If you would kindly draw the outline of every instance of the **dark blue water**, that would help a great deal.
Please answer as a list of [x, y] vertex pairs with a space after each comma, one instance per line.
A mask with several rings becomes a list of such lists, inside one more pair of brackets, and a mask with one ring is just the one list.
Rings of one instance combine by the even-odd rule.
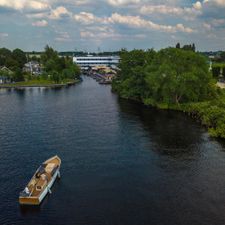
[[[70, 224], [81, 225], [188, 225], [225, 225], [225, 158], [224, 143], [209, 138], [205, 130], [184, 114], [148, 109], [138, 104], [119, 99], [111, 91], [110, 86], [101, 86], [90, 78], [84, 77], [84, 81], [76, 86], [68, 88], [54, 90], [41, 88], [36, 88], [24, 90], [0, 90], [0, 225], [28, 224], [45, 225]], [[56, 182], [50, 195], [44, 201], [40, 207], [30, 208], [21, 208], [18, 203], [18, 195], [27, 183], [39, 165], [48, 158], [57, 153], [62, 159], [61, 180]]]

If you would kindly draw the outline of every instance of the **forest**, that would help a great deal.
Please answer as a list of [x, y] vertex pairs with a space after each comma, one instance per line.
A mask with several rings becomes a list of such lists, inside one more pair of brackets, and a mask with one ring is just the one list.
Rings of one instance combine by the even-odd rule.
[[216, 85], [217, 81], [209, 69], [209, 63], [207, 58], [200, 53], [196, 53], [190, 44], [190, 49], [177, 47], [175, 48], [168, 48], [157, 51], [150, 49], [146, 51], [142, 50], [134, 50], [130, 51], [124, 50], [120, 53], [121, 60], [119, 66], [119, 70], [117, 78], [113, 80], [112, 90], [117, 93], [120, 97], [135, 100], [141, 102], [146, 105], [169, 110], [178, 110], [186, 113], [193, 117], [207, 127], [211, 135], [217, 137], [225, 138], [225, 92]]

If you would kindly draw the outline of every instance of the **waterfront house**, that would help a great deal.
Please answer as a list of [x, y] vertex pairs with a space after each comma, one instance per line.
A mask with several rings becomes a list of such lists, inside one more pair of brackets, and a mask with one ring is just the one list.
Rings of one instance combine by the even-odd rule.
[[25, 72], [32, 73], [30, 74], [35, 75], [37, 76], [41, 74], [42, 73], [42, 69], [40, 63], [36, 61], [32, 61], [28, 62], [24, 65], [23, 70]]
[[0, 84], [6, 84], [11, 83], [11, 79], [8, 77], [4, 76], [0, 76]]
[[5, 66], [1, 66], [0, 69], [0, 73], [5, 73], [11, 75], [9, 74], [13, 74], [13, 71], [9, 69], [9, 68]]
[[13, 71], [12, 71], [8, 68], [6, 66], [2, 66], [1, 68], [0, 66], [0, 84], [4, 84], [11, 83], [11, 78], [13, 74]]

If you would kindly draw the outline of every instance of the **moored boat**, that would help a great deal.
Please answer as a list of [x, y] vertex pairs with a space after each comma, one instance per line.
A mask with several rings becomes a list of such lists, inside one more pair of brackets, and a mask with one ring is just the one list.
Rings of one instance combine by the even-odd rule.
[[57, 156], [55, 156], [47, 160], [40, 166], [23, 191], [20, 193], [19, 198], [19, 203], [23, 205], [39, 205], [47, 194], [51, 193], [51, 189], [50, 189], [54, 183], [57, 177], [60, 177], [60, 173], [61, 159]]

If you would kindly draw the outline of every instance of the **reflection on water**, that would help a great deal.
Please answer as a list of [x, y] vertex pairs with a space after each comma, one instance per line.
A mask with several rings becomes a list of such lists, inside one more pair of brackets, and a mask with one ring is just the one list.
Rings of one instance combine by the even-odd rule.
[[[135, 103], [120, 99], [111, 92], [110, 86], [101, 86], [90, 78], [84, 77], [83, 82], [73, 87], [57, 89], [41, 88], [32, 88], [20, 90], [0, 90], [0, 203], [0, 224], [6, 225], [19, 224], [83, 224], [87, 225], [104, 224], [115, 224], [144, 225], [148, 224], [167, 225], [225, 225], [225, 175], [225, 154], [223, 141], [210, 139], [204, 128], [188, 117], [180, 113], [151, 109]], [[40, 164], [48, 158], [57, 153], [62, 159], [61, 179], [55, 183], [51, 193], [39, 207], [20, 207], [18, 203], [18, 194], [24, 187]]]
[[[146, 107], [141, 104], [130, 101], [119, 99], [119, 104], [121, 112], [126, 113], [129, 117], [132, 116], [139, 119], [144, 129], [148, 132], [151, 139], [151, 144], [155, 146], [155, 151], [159, 152], [163, 154], [167, 154], [176, 157], [181, 156], [187, 153], [189, 155], [198, 153], [198, 149], [197, 149], [203, 140], [204, 136], [206, 135], [203, 128], [190, 118], [186, 116], [179, 112], [172, 111], [158, 110], [150, 107]], [[201, 130], [201, 132], [198, 131]]]

